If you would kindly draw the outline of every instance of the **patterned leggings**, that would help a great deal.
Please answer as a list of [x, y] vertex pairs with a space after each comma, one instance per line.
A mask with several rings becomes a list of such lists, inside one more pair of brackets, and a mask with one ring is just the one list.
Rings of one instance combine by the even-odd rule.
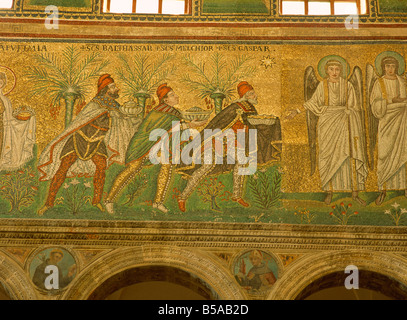
[[[78, 157], [75, 153], [72, 153], [61, 159], [61, 163], [59, 168], [52, 180], [49, 191], [48, 196], [46, 203], [46, 206], [53, 207], [58, 192], [65, 180], [70, 167], [75, 163]], [[93, 204], [97, 204], [101, 202], [102, 196], [105, 180], [105, 172], [107, 167], [107, 163], [106, 158], [97, 154], [92, 157], [92, 162], [96, 165], [96, 170], [93, 181], [94, 187], [94, 193]]]

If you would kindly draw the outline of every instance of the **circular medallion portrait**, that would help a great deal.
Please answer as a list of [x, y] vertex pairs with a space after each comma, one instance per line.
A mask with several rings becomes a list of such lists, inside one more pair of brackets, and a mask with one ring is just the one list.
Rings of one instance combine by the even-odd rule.
[[75, 276], [77, 271], [77, 267], [75, 259], [67, 250], [60, 248], [48, 248], [37, 253], [32, 260], [29, 266], [30, 277], [32, 281], [39, 289], [51, 293], [66, 288], [71, 283]]
[[238, 283], [251, 294], [262, 294], [268, 291], [278, 279], [279, 267], [275, 259], [269, 254], [263, 251], [257, 250], [252, 250], [246, 252], [235, 259], [233, 266], [234, 275]]

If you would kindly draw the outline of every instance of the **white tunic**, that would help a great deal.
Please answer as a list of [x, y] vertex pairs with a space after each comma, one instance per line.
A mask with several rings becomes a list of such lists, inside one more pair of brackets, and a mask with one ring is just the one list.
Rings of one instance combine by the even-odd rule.
[[382, 78], [375, 82], [370, 98], [371, 106], [373, 115], [379, 120], [378, 137], [378, 158], [377, 171], [379, 190], [387, 189], [392, 190], [399, 190], [406, 189], [407, 135], [407, 103], [393, 103], [393, 98], [397, 97], [406, 98], [406, 83], [400, 76], [393, 80]]
[[13, 115], [13, 109], [10, 100], [0, 92], [0, 98], [4, 105], [5, 109], [3, 117], [4, 135], [3, 140], [2, 153], [0, 157], [0, 170], [13, 171], [23, 167], [27, 162], [33, 158], [33, 148], [35, 144], [36, 124], [35, 116], [32, 116], [29, 120], [25, 121], [17, 120]]
[[304, 107], [319, 117], [317, 128], [319, 151], [318, 165], [323, 190], [328, 191], [351, 191], [363, 190], [368, 172], [366, 164], [366, 158], [364, 150], [365, 146], [365, 139], [364, 128], [361, 116], [362, 107], [358, 105], [353, 85], [341, 77], [338, 82], [327, 82], [326, 80], [320, 83], [311, 99], [304, 104]]

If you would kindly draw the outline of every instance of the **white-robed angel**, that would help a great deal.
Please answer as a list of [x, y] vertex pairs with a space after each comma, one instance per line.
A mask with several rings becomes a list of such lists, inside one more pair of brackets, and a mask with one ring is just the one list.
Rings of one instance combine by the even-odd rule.
[[375, 151], [377, 145], [377, 170], [378, 186], [380, 193], [376, 200], [376, 205], [381, 205], [385, 199], [386, 195], [386, 190], [405, 190], [405, 195], [407, 198], [407, 179], [406, 174], [407, 152], [407, 104], [406, 79], [402, 77], [405, 69], [405, 62], [402, 56], [395, 52], [387, 51], [380, 54], [376, 59], [376, 72], [371, 64], [367, 66], [367, 100], [369, 104], [368, 110], [370, 147], [369, 150], [371, 159], [375, 159]]
[[320, 61], [318, 69], [323, 80], [319, 82], [313, 67], [309, 66], [305, 72], [305, 104], [296, 110], [292, 110], [288, 117], [293, 119], [298, 113], [306, 112], [311, 163], [311, 176], [315, 173], [318, 164], [322, 189], [326, 192], [325, 203], [330, 205], [335, 191], [347, 192], [351, 191], [353, 200], [362, 205], [366, 205], [365, 201], [359, 197], [359, 191], [364, 190], [368, 172], [368, 163], [366, 143], [365, 116], [363, 105], [362, 84], [362, 73], [360, 67], [355, 67], [348, 80], [347, 77], [350, 69], [348, 63], [342, 58], [338, 56], [327, 56]]
[[[15, 88], [15, 78], [14, 73], [14, 84], [13, 89], [7, 88], [8, 80], [6, 73], [0, 71], [0, 171], [13, 171], [21, 168], [34, 157], [34, 153], [33, 149], [35, 144], [36, 124], [35, 113], [30, 107], [24, 107], [13, 109], [12, 104], [7, 95]], [[10, 69], [2, 67], [9, 72], [12, 73]]]

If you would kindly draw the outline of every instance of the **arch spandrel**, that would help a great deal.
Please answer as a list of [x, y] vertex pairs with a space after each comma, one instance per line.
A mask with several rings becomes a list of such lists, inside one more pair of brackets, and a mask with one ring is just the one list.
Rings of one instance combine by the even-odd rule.
[[77, 277], [70, 287], [61, 298], [63, 300], [84, 300], [89, 298], [96, 289], [113, 276], [130, 269], [134, 269], [139, 267], [158, 266], [165, 266], [181, 270], [186, 272], [193, 276], [198, 278], [210, 288], [220, 300], [238, 300], [247, 299], [239, 287], [232, 275], [221, 265], [210, 259], [210, 256], [203, 253], [177, 247], [149, 246], [148, 247], [128, 248], [117, 249], [92, 263]]
[[275, 285], [267, 298], [269, 300], [294, 300], [310, 285], [314, 282], [330, 274], [340, 272], [345, 273], [345, 268], [351, 265], [355, 266], [360, 270], [364, 270], [390, 278], [398, 283], [402, 287], [407, 287], [407, 275], [405, 271], [407, 268], [407, 261], [396, 255], [390, 253], [356, 250], [347, 250], [345, 251], [316, 253], [305, 256], [299, 259], [288, 268], [282, 278]]
[[36, 291], [34, 289], [28, 276], [20, 266], [14, 261], [10, 258], [5, 255], [0, 254], [0, 280], [8, 296], [13, 300], [37, 300], [38, 298]]

